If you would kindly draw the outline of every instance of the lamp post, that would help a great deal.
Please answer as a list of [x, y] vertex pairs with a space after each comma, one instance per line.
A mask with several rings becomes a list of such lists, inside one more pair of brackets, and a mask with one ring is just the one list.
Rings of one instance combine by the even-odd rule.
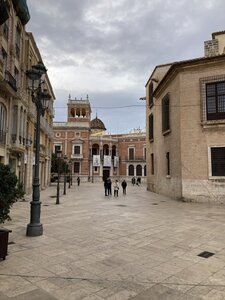
[[56, 153], [58, 161], [58, 173], [57, 188], [57, 193], [56, 200], [56, 204], [60, 204], [59, 199], [60, 195], [59, 197], [60, 191], [60, 164], [62, 151], [60, 150], [59, 149]]
[[69, 180], [68, 188], [70, 189], [71, 187], [71, 174], [70, 176], [71, 172], [71, 162], [69, 159], [68, 166]]
[[27, 226], [27, 230], [26, 235], [29, 236], [39, 236], [43, 234], [43, 227], [40, 221], [41, 206], [40, 197], [39, 171], [40, 146], [40, 119], [44, 114], [45, 110], [47, 107], [48, 102], [51, 98], [46, 89], [43, 88], [44, 82], [44, 78], [47, 70], [41, 61], [36, 65], [32, 66], [32, 68], [26, 72], [26, 74], [31, 84], [29, 88], [31, 91], [32, 102], [36, 105], [36, 113], [37, 117], [36, 122], [36, 130], [35, 153], [35, 164], [34, 168], [33, 189], [30, 213], [30, 222]]
[[66, 189], [67, 175], [67, 157], [68, 156], [64, 155], [64, 190], [63, 194], [66, 195]]

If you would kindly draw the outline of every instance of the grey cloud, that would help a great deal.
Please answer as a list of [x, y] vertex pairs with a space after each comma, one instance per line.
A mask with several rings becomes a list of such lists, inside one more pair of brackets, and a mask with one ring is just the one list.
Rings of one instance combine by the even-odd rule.
[[[31, 19], [26, 28], [33, 32], [38, 45], [48, 67], [74, 66], [79, 71], [79, 67], [84, 66], [92, 72], [99, 70], [106, 74], [107, 78], [122, 77], [130, 77], [133, 84], [133, 88], [139, 96], [143, 96], [144, 86], [155, 65], [203, 56], [203, 42], [211, 37], [211, 32], [224, 30], [224, 16], [225, 4], [224, 0], [182, 0], [178, 1], [168, 0], [115, 0], [111, 1], [101, 0], [56, 0], [47, 0], [43, 1], [27, 0], [31, 15]], [[125, 103], [130, 103], [129, 87], [123, 92], [128, 94], [122, 98]], [[46, 46], [43, 37], [50, 43]], [[96, 91], [101, 88], [101, 81], [96, 89]], [[69, 91], [75, 94], [80, 90], [74, 91]], [[141, 88], [136, 89], [139, 83]], [[89, 84], [87, 81], [87, 90]]]

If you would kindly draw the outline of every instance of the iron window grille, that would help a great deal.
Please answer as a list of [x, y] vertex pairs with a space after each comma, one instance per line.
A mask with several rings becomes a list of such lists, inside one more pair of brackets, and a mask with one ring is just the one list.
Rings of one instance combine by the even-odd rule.
[[211, 164], [212, 176], [225, 176], [225, 147], [212, 147], [211, 150]]
[[167, 169], [167, 176], [170, 176], [170, 154], [168, 151], [166, 154]]
[[154, 135], [153, 120], [153, 115], [152, 113], [149, 117], [149, 140], [152, 141], [153, 141]]
[[154, 175], [154, 155], [155, 154], [151, 153], [151, 174]]
[[149, 91], [149, 107], [151, 108], [153, 105], [153, 90], [154, 92], [153, 86], [153, 82], [151, 82], [149, 86], [148, 93]]
[[163, 133], [169, 130], [170, 128], [170, 116], [169, 95], [166, 95], [162, 100], [162, 131]]
[[214, 120], [225, 119], [225, 81], [220, 82], [207, 83], [206, 86], [206, 100], [207, 116], [207, 120]]

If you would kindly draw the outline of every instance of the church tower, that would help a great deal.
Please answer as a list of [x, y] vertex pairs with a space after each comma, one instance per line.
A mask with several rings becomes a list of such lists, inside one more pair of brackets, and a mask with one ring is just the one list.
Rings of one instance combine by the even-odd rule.
[[68, 103], [67, 104], [68, 107], [67, 112], [68, 110], [67, 121], [70, 122], [74, 122], [78, 123], [82, 122], [90, 122], [91, 118], [91, 108], [89, 100], [88, 95], [87, 95], [86, 99], [83, 100], [82, 98], [80, 99], [75, 98], [74, 100], [70, 98], [72, 97], [69, 95]]

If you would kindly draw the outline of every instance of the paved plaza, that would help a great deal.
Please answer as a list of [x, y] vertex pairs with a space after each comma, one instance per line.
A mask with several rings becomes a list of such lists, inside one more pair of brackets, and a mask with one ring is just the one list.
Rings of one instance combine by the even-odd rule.
[[[133, 186], [129, 183], [127, 190], [127, 195], [123, 196], [120, 188], [118, 198], [104, 196], [104, 188], [102, 183], [82, 183], [79, 187], [74, 183], [71, 189], [67, 189], [67, 194], [60, 197], [60, 205], [55, 205], [56, 185], [52, 186], [41, 192], [42, 207], [41, 220], [44, 230], [43, 236], [37, 237], [25, 237], [26, 226], [29, 221], [30, 203], [31, 196], [26, 198], [27, 201], [19, 201], [14, 205], [11, 213], [12, 221], [5, 223], [5, 227], [13, 231], [10, 235], [9, 254], [5, 261], [0, 261], [0, 300], [12, 299], [21, 300], [81, 300], [124, 300], [128, 299], [139, 300], [191, 299], [218, 300], [225, 299], [225, 206], [221, 205], [186, 203], [180, 202], [148, 192], [145, 186]], [[215, 254], [208, 258], [197, 256], [205, 251]]]

